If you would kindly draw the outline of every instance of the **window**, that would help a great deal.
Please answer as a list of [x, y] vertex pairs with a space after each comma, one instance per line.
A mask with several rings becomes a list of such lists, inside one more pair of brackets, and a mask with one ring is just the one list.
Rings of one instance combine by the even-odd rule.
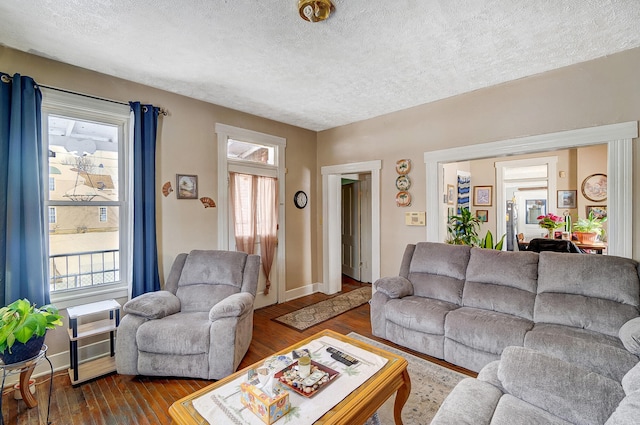
[[227, 144], [227, 159], [232, 160], [246, 162], [250, 162], [268, 165], [275, 165], [275, 147], [271, 146], [252, 143], [229, 138]]
[[[46, 202], [49, 208], [49, 222], [57, 225], [49, 227], [48, 241], [49, 261], [49, 284], [53, 301], [79, 299], [85, 303], [90, 296], [94, 300], [127, 295], [130, 244], [128, 190], [129, 162], [129, 106], [43, 88], [43, 142], [48, 153], [46, 164], [50, 189], [46, 195]], [[94, 216], [98, 208], [98, 221]]]
[[99, 221], [102, 222], [107, 222], [107, 207], [99, 207]]
[[48, 219], [50, 224], [55, 224], [56, 222], [56, 208], [54, 207], [49, 207], [48, 210]]

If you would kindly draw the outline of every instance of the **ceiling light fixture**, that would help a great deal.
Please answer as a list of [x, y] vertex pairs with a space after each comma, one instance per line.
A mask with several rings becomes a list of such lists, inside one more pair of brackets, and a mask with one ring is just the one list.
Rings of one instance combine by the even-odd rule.
[[311, 22], [315, 22], [322, 21], [328, 18], [331, 12], [331, 11], [335, 9], [333, 5], [330, 0], [299, 0], [298, 4], [300, 16], [305, 20]]

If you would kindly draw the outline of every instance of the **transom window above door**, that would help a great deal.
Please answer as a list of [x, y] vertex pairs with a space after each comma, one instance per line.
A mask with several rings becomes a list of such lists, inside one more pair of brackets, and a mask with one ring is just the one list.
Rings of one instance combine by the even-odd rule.
[[272, 146], [256, 144], [233, 139], [229, 138], [227, 142], [227, 158], [231, 160], [244, 161], [268, 165], [277, 165], [276, 162], [275, 148]]

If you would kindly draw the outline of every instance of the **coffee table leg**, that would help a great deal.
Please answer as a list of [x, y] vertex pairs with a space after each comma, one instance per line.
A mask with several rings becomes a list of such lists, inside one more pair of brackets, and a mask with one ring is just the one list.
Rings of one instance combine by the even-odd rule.
[[34, 367], [30, 367], [26, 370], [20, 373], [20, 391], [23, 399], [28, 408], [32, 408], [37, 406], [37, 401], [34, 396], [30, 391], [29, 385], [29, 381], [34, 370], [35, 364]]
[[394, 419], [396, 425], [403, 425], [401, 414], [403, 408], [410, 394], [411, 388], [411, 383], [409, 375], [407, 370], [405, 369], [402, 374], [404, 385], [400, 387], [397, 391], [395, 399], [394, 408]]

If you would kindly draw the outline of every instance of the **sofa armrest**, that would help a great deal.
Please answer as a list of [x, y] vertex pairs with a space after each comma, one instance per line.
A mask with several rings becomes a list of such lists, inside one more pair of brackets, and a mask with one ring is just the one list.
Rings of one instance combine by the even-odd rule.
[[377, 280], [374, 284], [374, 288], [391, 298], [402, 298], [406, 296], [413, 295], [413, 284], [407, 279], [400, 276], [396, 276], [392, 277], [384, 277]]
[[254, 301], [253, 295], [247, 292], [242, 292], [233, 294], [220, 301], [212, 307], [209, 313], [209, 320], [214, 321], [221, 318], [228, 317], [239, 317], [253, 309]]
[[619, 333], [619, 337], [623, 344], [625, 348], [633, 354], [640, 356], [640, 317], [637, 317], [628, 321], [620, 328]]
[[498, 370], [498, 376], [506, 392], [571, 423], [604, 423], [614, 411], [625, 395], [620, 383], [589, 370], [539, 352], [527, 348], [511, 346], [504, 349]]
[[179, 298], [170, 292], [162, 290], [143, 294], [128, 301], [123, 307], [123, 311], [128, 314], [132, 314], [143, 317], [147, 319], [159, 319], [175, 313], [179, 312], [181, 308], [181, 303]]

